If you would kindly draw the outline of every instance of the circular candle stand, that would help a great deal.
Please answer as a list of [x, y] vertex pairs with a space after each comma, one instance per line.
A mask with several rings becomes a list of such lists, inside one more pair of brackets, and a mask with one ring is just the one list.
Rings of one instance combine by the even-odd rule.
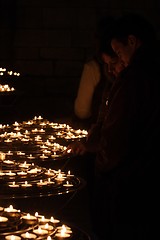
[[34, 166], [30, 165], [28, 167], [27, 163], [15, 163], [16, 168], [11, 164], [12, 167], [9, 171], [9, 164], [1, 162], [0, 179], [0, 204], [6, 203], [10, 204], [14, 203], [17, 207], [23, 209], [23, 211], [27, 211], [31, 209], [38, 211], [43, 209], [45, 213], [50, 210], [48, 207], [55, 209], [58, 211], [67, 205], [76, 193], [85, 186], [86, 182], [82, 179], [63, 171], [43, 168], [35, 165]]
[[[0, 239], [2, 240], [13, 239], [36, 239], [40, 240], [53, 239], [65, 239], [72, 240], [70, 239], [85, 240], [90, 240], [90, 238], [88, 234], [79, 228], [70, 224], [64, 222], [51, 216], [50, 218], [41, 215], [40, 216], [38, 212], [33, 215], [29, 213], [23, 212], [19, 210], [19, 211], [13, 208], [13, 206], [6, 207], [2, 207], [0, 206], [2, 209], [0, 212]], [[7, 222], [4, 222], [4, 219], [7, 219]], [[13, 211], [15, 211], [14, 213], [13, 215]], [[12, 237], [14, 236], [15, 238]]]
[[0, 147], [1, 151], [5, 153], [7, 160], [24, 161], [29, 161], [38, 165], [46, 167], [52, 166], [53, 168], [56, 163], [58, 168], [63, 167], [64, 161], [68, 162], [72, 157], [70, 153], [66, 151], [68, 144], [73, 141], [78, 140], [85, 138], [87, 134], [87, 130], [74, 129], [67, 124], [48, 122], [50, 121], [43, 119], [40, 115], [39, 117], [35, 117], [31, 120], [20, 123], [16, 122], [10, 125], [0, 125]]

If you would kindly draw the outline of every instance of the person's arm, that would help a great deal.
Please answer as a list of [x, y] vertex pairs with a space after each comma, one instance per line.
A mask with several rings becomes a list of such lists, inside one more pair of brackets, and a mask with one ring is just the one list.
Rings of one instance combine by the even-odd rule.
[[98, 64], [94, 61], [85, 63], [81, 78], [77, 95], [74, 105], [74, 109], [75, 115], [81, 119], [86, 119], [90, 117], [91, 117], [92, 112], [91, 111], [92, 101], [95, 89], [95, 88], [100, 80], [100, 72]]

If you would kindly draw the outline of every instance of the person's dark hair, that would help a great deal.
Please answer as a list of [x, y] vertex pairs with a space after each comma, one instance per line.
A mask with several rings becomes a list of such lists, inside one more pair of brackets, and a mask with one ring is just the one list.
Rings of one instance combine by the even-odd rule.
[[113, 28], [115, 24], [115, 18], [112, 16], [104, 16], [100, 19], [99, 20], [97, 26], [97, 30], [95, 34], [95, 37], [98, 39], [99, 43], [99, 54], [105, 53], [111, 56], [112, 57], [116, 56], [111, 46], [111, 38], [113, 30]]
[[156, 39], [156, 35], [155, 30], [151, 23], [149, 22], [143, 17], [137, 14], [131, 13], [128, 13], [118, 18], [117, 19], [114, 28], [112, 32], [112, 39], [114, 38], [125, 44], [127, 43], [127, 38], [129, 35], [133, 35], [141, 40], [143, 44], [151, 43], [152, 42]]

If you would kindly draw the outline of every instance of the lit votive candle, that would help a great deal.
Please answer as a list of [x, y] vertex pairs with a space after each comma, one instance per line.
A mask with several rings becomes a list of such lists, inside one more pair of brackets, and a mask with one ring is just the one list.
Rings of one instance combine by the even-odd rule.
[[52, 231], [53, 230], [53, 226], [48, 224], [47, 222], [45, 225], [40, 225], [41, 229], [46, 229], [44, 230]]
[[4, 239], [9, 240], [21, 240], [21, 237], [16, 235], [9, 235], [4, 237], [6, 238]]
[[2, 212], [4, 208], [2, 207], [0, 207], [0, 212]]
[[16, 181], [12, 182], [12, 184], [9, 184], [9, 187], [14, 188], [18, 188], [20, 186], [14, 182]]
[[50, 169], [46, 172], [44, 173], [49, 176], [54, 176], [55, 174], [56, 173], [52, 170]]
[[38, 237], [36, 235], [32, 233], [27, 232], [22, 234], [21, 233], [21, 237], [24, 239], [36, 239]]
[[10, 176], [15, 176], [17, 174], [11, 171], [8, 172], [6, 172], [5, 175]]
[[0, 176], [4, 176], [5, 174], [5, 172], [4, 174], [1, 170], [0, 172]]
[[19, 172], [17, 172], [17, 175], [23, 176], [27, 175], [27, 173], [23, 171]]
[[14, 164], [14, 161], [8, 160], [4, 160], [3, 163], [10, 164]]
[[23, 216], [22, 217], [22, 218], [26, 223], [31, 224], [35, 223], [37, 220], [37, 218], [35, 216], [31, 215], [28, 213], [27, 215]]
[[64, 183], [63, 186], [68, 187], [72, 187], [74, 185], [72, 184], [67, 181], [65, 185]]
[[35, 157], [31, 154], [26, 158], [31, 159], [35, 159]]
[[31, 174], [35, 174], [42, 171], [40, 170], [42, 169], [37, 168], [34, 168], [30, 170], [27, 172]]
[[19, 165], [19, 167], [26, 168], [27, 168], [32, 164], [30, 164], [25, 161], [25, 162]]
[[43, 216], [42, 215], [39, 219], [39, 222], [45, 224], [43, 223], [48, 223], [49, 221], [49, 219], [48, 219]]
[[64, 177], [64, 175], [60, 173], [58, 173], [57, 178], [56, 176], [55, 180], [60, 181], [65, 181], [63, 180], [67, 177]]
[[70, 237], [70, 234], [65, 232], [66, 231], [62, 229], [62, 230], [56, 233], [55, 236], [61, 238], [66, 238]]
[[68, 177], [71, 177], [75, 175], [71, 174], [70, 169], [67, 174]]
[[6, 217], [0, 216], [0, 226], [6, 226], [8, 221], [8, 218]]
[[50, 223], [51, 222], [55, 224], [60, 222], [60, 220], [56, 219], [52, 216], [50, 219]]
[[5, 154], [8, 155], [12, 155], [14, 154], [10, 151], [9, 151]]
[[49, 157], [43, 154], [39, 157], [42, 159], [45, 159]]
[[25, 155], [25, 153], [20, 151], [19, 151], [18, 150], [17, 155]]
[[25, 183], [20, 185], [23, 187], [31, 187], [32, 185], [33, 184], [29, 184], [26, 180]]
[[4, 209], [5, 213], [6, 211], [7, 216], [14, 217], [19, 215], [20, 214], [20, 210], [14, 209], [12, 205], [8, 206], [10, 207]]
[[57, 228], [58, 232], [64, 231], [64, 232], [69, 234], [73, 232], [72, 231], [71, 228], [63, 224], [62, 226], [58, 226]]
[[37, 227], [39, 228], [33, 230], [34, 233], [41, 236], [44, 235], [48, 234], [48, 230], [45, 229], [41, 229], [41, 227]]
[[46, 180], [44, 183], [41, 179], [40, 182], [37, 183], [38, 186], [42, 186], [47, 185], [47, 184]]

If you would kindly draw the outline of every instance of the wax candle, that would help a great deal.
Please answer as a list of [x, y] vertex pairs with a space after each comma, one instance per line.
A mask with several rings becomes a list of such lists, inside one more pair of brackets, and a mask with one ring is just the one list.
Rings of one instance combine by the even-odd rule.
[[56, 233], [55, 236], [61, 238], [66, 238], [70, 237], [70, 234], [66, 233], [64, 230], [60, 230], [62, 231]]
[[62, 226], [58, 226], [57, 229], [59, 232], [62, 231], [63, 231], [67, 233], [72, 233], [72, 232], [71, 228], [63, 224]]
[[11, 171], [8, 172], [6, 172], [5, 175], [10, 176], [15, 176], [17, 174]]
[[10, 164], [14, 164], [14, 161], [8, 160], [4, 160], [3, 163]]
[[29, 184], [26, 180], [25, 183], [20, 185], [23, 187], [31, 187], [32, 185], [33, 184]]
[[39, 217], [39, 222], [42, 223], [48, 223], [49, 221], [49, 219], [48, 219], [43, 216], [42, 215], [40, 219]]
[[74, 185], [72, 184], [67, 181], [65, 185], [64, 183], [63, 186], [68, 187], [72, 187]]
[[27, 175], [27, 173], [23, 171], [19, 172], [17, 172], [17, 175], [23, 176]]
[[18, 165], [20, 166], [18, 167], [27, 168], [32, 164], [30, 164], [25, 161], [24, 163]]
[[34, 155], [33, 157], [31, 153], [27, 158], [30, 159], [35, 159]]
[[49, 157], [43, 154], [39, 157], [42, 159], [45, 159]]
[[12, 182], [12, 184], [9, 184], [9, 187], [14, 188], [18, 188], [20, 186], [14, 182], [16, 181]]
[[18, 210], [13, 208], [13, 206], [11, 204], [9, 207], [4, 209], [5, 212], [11, 213], [14, 212], [12, 213], [17, 212], [18, 212]]
[[6, 227], [8, 223], [8, 218], [6, 217], [0, 216], [0, 227]]
[[38, 237], [36, 235], [32, 233], [27, 232], [22, 234], [21, 233], [21, 237], [24, 239], [36, 239]]
[[20, 237], [16, 235], [9, 235], [4, 237], [6, 238], [4, 239], [9, 240], [21, 240], [21, 237]]
[[48, 234], [48, 230], [44, 229], [41, 229], [41, 227], [37, 227], [39, 228], [33, 230], [34, 233], [38, 235], [44, 235]]
[[4, 208], [2, 207], [0, 207], [0, 212], [3, 211]]
[[38, 186], [42, 186], [47, 185], [47, 182], [43, 182], [41, 179], [40, 182], [37, 183]]
[[22, 218], [26, 223], [31, 224], [35, 223], [37, 220], [37, 218], [35, 216], [31, 215], [29, 213], [26, 215], [22, 216]]
[[41, 229], [45, 229], [49, 231], [52, 231], [53, 230], [53, 226], [48, 224], [47, 222], [45, 225], [40, 225]]
[[0, 176], [4, 176], [6, 174], [0, 171]]
[[10, 151], [9, 151], [5, 154], [8, 155], [12, 155], [14, 154]]
[[60, 222], [60, 220], [56, 219], [52, 216], [50, 219], [51, 222], [55, 224]]

